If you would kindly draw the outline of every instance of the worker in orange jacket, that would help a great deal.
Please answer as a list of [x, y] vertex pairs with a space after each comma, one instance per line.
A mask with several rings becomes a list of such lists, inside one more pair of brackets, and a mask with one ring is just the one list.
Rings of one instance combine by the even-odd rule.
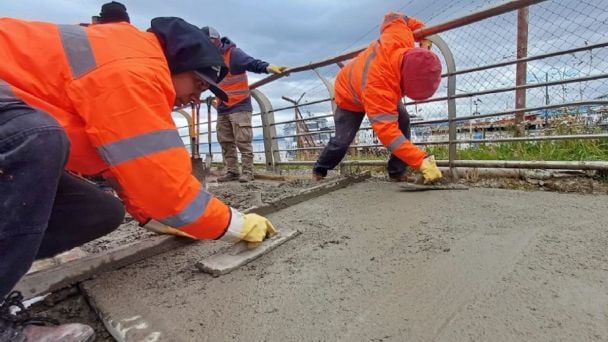
[[[147, 33], [125, 22], [91, 26], [65, 25], [0, 18], [0, 225], [0, 341], [15, 341], [39, 339], [81, 341], [91, 337], [92, 329], [79, 324], [48, 327], [31, 325], [24, 315], [13, 316], [9, 310], [22, 299], [18, 292], [9, 292], [30, 267], [35, 259], [49, 257], [111, 232], [122, 223], [124, 215], [123, 203], [129, 213], [143, 225], [157, 231], [199, 239], [244, 240], [254, 245], [275, 232], [270, 222], [262, 216], [238, 212], [207, 192], [191, 172], [190, 158], [172, 120], [172, 108], [193, 102], [198, 103], [202, 92], [209, 89], [218, 97], [227, 100], [227, 95], [217, 84], [228, 72], [221, 55], [199, 28], [178, 18], [154, 18]], [[119, 195], [123, 202], [67, 171], [87, 175], [102, 174]]]
[[366, 113], [373, 129], [382, 143], [391, 153], [388, 166], [390, 180], [400, 181], [404, 179], [406, 164], [422, 172], [425, 183], [433, 182], [442, 177], [433, 158], [427, 156], [424, 151], [413, 145], [409, 139], [409, 118], [404, 106], [398, 104], [405, 95], [414, 100], [422, 100], [432, 96], [440, 83], [441, 65], [437, 56], [429, 50], [430, 46], [419, 48], [414, 47], [415, 42], [413, 31], [423, 26], [422, 22], [414, 18], [405, 16], [400, 13], [391, 12], [386, 14], [380, 28], [381, 36], [339, 71], [335, 83], [335, 99], [337, 106], [334, 116], [335, 126], [335, 134], [321, 154], [315, 164], [313, 174], [317, 181], [321, 179], [342, 160], [355, 136]]

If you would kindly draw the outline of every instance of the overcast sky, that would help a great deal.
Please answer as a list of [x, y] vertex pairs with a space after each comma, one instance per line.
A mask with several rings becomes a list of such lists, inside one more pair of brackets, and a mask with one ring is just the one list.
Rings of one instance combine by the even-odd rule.
[[[240, 47], [252, 56], [272, 63], [293, 66], [315, 61], [366, 45], [378, 35], [378, 25], [384, 13], [391, 10], [397, 10], [418, 18], [431, 25], [455, 18], [489, 5], [504, 2], [504, 0], [372, 0], [341, 1], [325, 0], [260, 0], [256, 1], [234, 0], [199, 1], [189, 0], [162, 1], [156, 0], [124, 0], [133, 24], [142, 29], [148, 28], [151, 18], [162, 16], [178, 16], [198, 26], [211, 25], [223, 35], [230, 37]], [[539, 54], [604, 41], [608, 33], [608, 0], [551, 0], [532, 7], [530, 17], [530, 54]], [[450, 46], [459, 68], [483, 65], [515, 57], [515, 12], [442, 34]], [[91, 16], [97, 15], [104, 0], [0, 0], [0, 16], [9, 16], [32, 20], [39, 20], [73, 24], [90, 21]], [[260, 88], [270, 98], [274, 108], [290, 105], [280, 97], [284, 95], [295, 98], [306, 91], [305, 101], [328, 97], [323, 85], [313, 72], [302, 72]], [[461, 93], [513, 82], [513, 70], [505, 67], [504, 72], [500, 70], [460, 78], [457, 85]], [[588, 67], [588, 74], [608, 71], [608, 56], [599, 49]], [[530, 69], [543, 76], [543, 68], [571, 64], [570, 59], [541, 61], [554, 64], [547, 67], [531, 64]], [[423, 116], [446, 115], [442, 105], [424, 110]], [[466, 115], [471, 111], [472, 99], [465, 98], [456, 103]], [[327, 67], [320, 70], [322, 75], [333, 81], [337, 67]], [[308, 107], [313, 113], [330, 112], [329, 104]], [[512, 102], [508, 97], [494, 102], [504, 110]], [[293, 111], [276, 113], [279, 118], [293, 118]], [[250, 74], [251, 82], [267, 76]], [[485, 98], [481, 106], [487, 106], [492, 102]], [[596, 91], [607, 93], [603, 86]]]
[[[436, 10], [430, 12], [429, 2], [424, 0], [357, 0], [352, 2], [323, 0], [261, 0], [257, 1], [233, 0], [202, 1], [188, 0], [163, 1], [155, 0], [124, 0], [133, 24], [142, 29], [147, 29], [151, 18], [162, 16], [179, 16], [198, 26], [211, 25], [218, 29], [222, 35], [230, 37], [241, 47], [253, 56], [270, 61], [291, 65], [303, 63], [338, 53], [349, 47], [354, 48], [369, 42], [377, 33], [376, 26], [386, 11], [400, 9], [424, 20], [440, 17], [446, 14]], [[0, 15], [17, 17], [25, 19], [50, 21], [60, 23], [77, 23], [90, 21], [91, 16], [99, 13], [101, 5], [108, 1], [64, 0], [1, 0], [0, 5]], [[482, 0], [460, 0], [459, 8], [469, 7], [489, 2]], [[439, 9], [456, 0], [435, 0], [431, 8]]]

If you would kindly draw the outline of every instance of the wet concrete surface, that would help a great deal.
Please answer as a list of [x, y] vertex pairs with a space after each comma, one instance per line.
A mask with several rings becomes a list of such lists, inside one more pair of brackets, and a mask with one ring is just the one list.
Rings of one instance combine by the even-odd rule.
[[[291, 196], [304, 189], [320, 184], [310, 179], [296, 179], [284, 182], [256, 180], [248, 183], [230, 182], [224, 183], [210, 182], [208, 190], [217, 197], [229, 205], [239, 210], [244, 210], [255, 206], [259, 206], [286, 197]], [[137, 222], [127, 215], [124, 223], [111, 233], [102, 237], [85, 244], [80, 248], [88, 253], [100, 253], [109, 250], [148, 238], [157, 234], [140, 227]]]
[[608, 341], [608, 229], [606, 223], [608, 196], [565, 194], [492, 189], [404, 193], [394, 184], [370, 180], [291, 207], [269, 216], [277, 228], [286, 227], [303, 232], [300, 236], [261, 258], [229, 274], [215, 278], [197, 271], [193, 264], [224, 246], [213, 242], [205, 242], [170, 252], [100, 276], [83, 284], [91, 300], [126, 341], [153, 338], [162, 341], [567, 341]]

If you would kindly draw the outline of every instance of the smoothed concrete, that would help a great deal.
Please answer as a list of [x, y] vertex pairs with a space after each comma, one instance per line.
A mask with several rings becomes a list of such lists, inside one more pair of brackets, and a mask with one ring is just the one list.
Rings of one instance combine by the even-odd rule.
[[342, 189], [269, 215], [275, 226], [297, 229], [302, 235], [227, 275], [216, 278], [198, 271], [193, 263], [218, 251], [222, 247], [212, 243], [191, 245], [103, 275], [83, 284], [92, 302], [123, 340], [194, 341], [579, 341], [608, 341], [608, 231], [606, 223], [608, 196], [595, 196], [473, 188], [468, 191], [401, 192], [397, 184], [371, 181]]

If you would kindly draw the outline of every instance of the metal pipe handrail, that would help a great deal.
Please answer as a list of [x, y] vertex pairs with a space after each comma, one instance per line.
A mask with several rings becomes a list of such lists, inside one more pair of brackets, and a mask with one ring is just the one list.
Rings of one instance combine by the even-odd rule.
[[551, 136], [521, 137], [505, 138], [483, 139], [463, 139], [455, 141], [460, 144], [464, 143], [487, 143], [510, 142], [518, 142], [541, 141], [549, 141], [572, 140], [581, 140], [585, 139], [590, 140], [608, 139], [608, 134], [581, 134], [577, 135], [559, 135]]
[[[297, 107], [301, 107], [322, 103], [327, 102], [333, 100], [332, 98], [328, 98], [326, 99], [318, 100], [297, 105], [298, 106], [293, 106], [283, 107], [267, 111], [269, 112], [267, 113], [271, 113], [289, 109], [293, 109]], [[262, 113], [261, 112], [252, 113], [253, 117], [262, 115]], [[176, 128], [178, 129], [182, 129], [191, 127], [188, 125], [184, 126], [180, 126]], [[206, 125], [208, 121], [205, 121], [200, 123], [200, 125]], [[215, 123], [218, 121], [216, 120], [212, 120], [211, 123]], [[258, 126], [261, 127], [263, 126]]]
[[333, 117], [333, 113], [331, 114], [323, 115], [319, 116], [311, 117], [300, 119], [291, 120], [279, 122], [276, 122], [271, 125], [272, 126], [284, 125], [285, 124], [298, 122], [305, 121], [309, 121], [317, 119], [332, 117]]
[[[268, 113], [272, 113], [285, 110], [297, 108], [327, 102], [333, 100], [333, 98], [325, 98], [327, 99], [318, 100], [310, 102], [303, 103], [301, 104], [284, 107], [282, 107], [275, 109], [269, 110]], [[263, 113], [259, 112], [258, 112], [253, 115], [260, 115]]]
[[491, 64], [473, 68], [459, 70], [454, 72], [449, 73], [445, 73], [441, 75], [443, 77], [452, 76], [476, 72], [485, 70], [490, 69], [522, 63], [542, 59], [564, 55], [599, 48], [608, 47], [608, 41], [604, 42], [595, 44], [566, 50], [555, 51], [550, 53], [532, 56]]
[[458, 94], [451, 96], [446, 96], [419, 101], [407, 102], [406, 105], [421, 104], [445, 101], [451, 99], [467, 98], [469, 97], [507, 92], [519, 90], [525, 90], [534, 88], [543, 87], [566, 84], [570, 83], [591, 81], [601, 79], [608, 78], [608, 74], [597, 74], [599, 75], [594, 75], [546, 82], [540, 83], [527, 84], [516, 86], [500, 88], [497, 88], [470, 93]]
[[[608, 170], [608, 162], [602, 161], [514, 161], [492, 160], [453, 160], [453, 166], [458, 167], [489, 168], [503, 168], [526, 169], [551, 169], [574, 170]], [[344, 165], [379, 166], [386, 166], [386, 160], [346, 160], [339, 163]], [[276, 165], [281, 166], [302, 165], [304, 166], [313, 165], [316, 161], [287, 161], [283, 162], [277, 162]], [[437, 165], [441, 167], [449, 166], [449, 160], [437, 160]]]
[[[605, 101], [601, 100], [593, 100], [591, 101], [582, 101], [570, 102], [558, 104], [524, 108], [492, 113], [469, 116], [464, 116], [455, 118], [455, 121], [462, 121], [486, 118], [495, 117], [514, 114], [519, 111], [533, 112], [546, 109], [550, 109], [568, 107], [572, 107], [589, 105], [608, 105], [608, 100]], [[428, 124], [445, 123], [449, 121], [448, 119], [434, 119], [432, 120], [425, 120], [412, 122], [411, 126], [427, 125]]]
[[[548, 109], [562, 108], [582, 106], [603, 105], [608, 105], [608, 100], [592, 100], [590, 101], [580, 101], [549, 105], [523, 108], [485, 114], [458, 117], [453, 120], [458, 121], [465, 121], [479, 119], [512, 115], [519, 111], [533, 112]], [[330, 130], [318, 131], [275, 137], [272, 139], [277, 139], [292, 138], [301, 136], [323, 134], [330, 133], [334, 133], [335, 129]], [[447, 123], [449, 119], [435, 119], [431, 120], [414, 121], [410, 123], [410, 126], [419, 126], [440, 123]], [[327, 114], [329, 115], [318, 116], [314, 117], [275, 123], [274, 125], [280, 125], [288, 123], [313, 120], [319, 118], [331, 117], [334, 114]], [[368, 130], [373, 129], [372, 127], [361, 127], [360, 130]], [[262, 125], [255, 125], [251, 128], [261, 128]], [[179, 135], [183, 138], [189, 135]], [[217, 132], [215, 131], [211, 131], [212, 134]]]
[[[505, 138], [487, 139], [468, 139], [451, 141], [449, 140], [434, 141], [418, 142], [413, 142], [414, 145], [447, 145], [451, 143], [457, 144], [470, 143], [487, 143], [510, 142], [544, 141], [563, 140], [590, 139], [608, 139], [608, 134], [591, 134], [587, 135], [562, 135], [550, 136], [528, 137]], [[292, 151], [315, 150], [323, 149], [325, 147], [305, 147], [303, 148], [282, 149], [278, 151]], [[385, 146], [381, 144], [371, 144], [367, 145], [352, 145], [348, 148], [360, 148], [383, 147]]]
[[[316, 135], [325, 134], [335, 133], [335, 129], [334, 129], [329, 130], [317, 131], [302, 133], [292, 135], [288, 135], [273, 137], [273, 139], [280, 140], [278, 139], [296, 138], [302, 136]], [[363, 127], [358, 130], [362, 130], [365, 128]]]
[[[521, 8], [540, 3], [547, 0], [514, 0], [503, 4], [491, 6], [487, 8], [468, 15], [414, 31], [413, 33], [416, 40], [435, 34], [454, 29], [459, 27], [477, 22], [491, 17], [499, 15]], [[344, 61], [353, 58], [367, 47], [364, 47], [319, 61], [309, 63], [291, 68], [280, 74], [272, 75], [250, 85], [251, 90], [293, 73], [310, 70]]]

